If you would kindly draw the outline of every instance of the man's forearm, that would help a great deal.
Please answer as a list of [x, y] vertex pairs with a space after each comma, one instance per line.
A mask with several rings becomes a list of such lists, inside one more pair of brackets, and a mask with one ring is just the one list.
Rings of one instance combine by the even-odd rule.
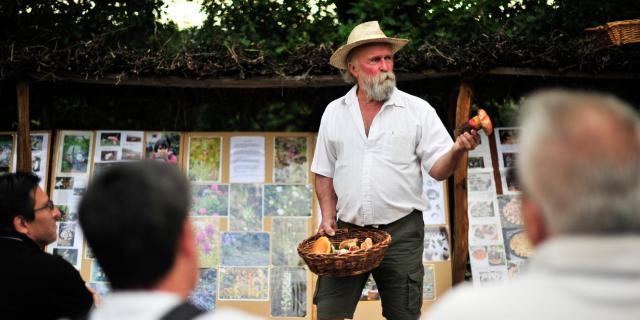
[[323, 220], [336, 220], [336, 212], [337, 196], [334, 189], [333, 184], [333, 180], [334, 179], [317, 174], [315, 176], [315, 181], [316, 191], [320, 207], [322, 212], [322, 216]]
[[453, 148], [439, 159], [438, 159], [429, 172], [430, 176], [439, 181], [447, 179], [453, 172], [457, 167], [460, 160], [463, 156], [466, 150], [457, 150]]

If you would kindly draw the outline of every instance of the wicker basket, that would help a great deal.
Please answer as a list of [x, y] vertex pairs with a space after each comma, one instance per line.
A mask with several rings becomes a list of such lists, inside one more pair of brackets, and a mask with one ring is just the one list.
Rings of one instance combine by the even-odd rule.
[[338, 244], [342, 241], [347, 239], [358, 238], [359, 242], [364, 241], [367, 237], [372, 239], [373, 245], [370, 249], [344, 254], [316, 254], [310, 252], [313, 244], [321, 235], [317, 234], [302, 241], [298, 246], [298, 253], [306, 263], [311, 271], [318, 275], [340, 277], [358, 275], [369, 271], [377, 267], [383, 259], [385, 252], [391, 241], [391, 236], [387, 233], [383, 231], [374, 229], [337, 229], [334, 236], [328, 238], [334, 244]]
[[620, 45], [640, 42], [640, 19], [636, 19], [632, 20], [627, 20], [611, 22], [604, 24], [606, 25], [590, 28], [585, 29], [585, 31], [590, 32], [595, 32], [602, 33], [606, 32], [612, 44], [616, 45]]

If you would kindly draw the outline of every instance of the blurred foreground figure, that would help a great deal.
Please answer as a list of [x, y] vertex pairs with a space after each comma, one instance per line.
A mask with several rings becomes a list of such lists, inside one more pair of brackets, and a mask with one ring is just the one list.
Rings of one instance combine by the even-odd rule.
[[[120, 320], [133, 319], [220, 319], [228, 317], [223, 313], [206, 313], [186, 301], [187, 297], [196, 285], [198, 278], [198, 257], [192, 225], [189, 220], [190, 195], [188, 183], [175, 166], [159, 162], [149, 161], [145, 162], [116, 164], [97, 177], [90, 185], [80, 205], [79, 220], [89, 245], [111, 284], [113, 292], [105, 297], [102, 304], [91, 313], [89, 319], [116, 319]], [[234, 313], [234, 319], [249, 319], [247, 315]]]
[[44, 247], [55, 241], [57, 237], [56, 221], [62, 214], [38, 185], [40, 179], [32, 173], [20, 172], [12, 174], [0, 175], [0, 252], [2, 256], [0, 260], [0, 319], [44, 319], [75, 318], [85, 316], [93, 304], [92, 296], [77, 270], [61, 257], [49, 254], [43, 251]]
[[434, 307], [424, 319], [582, 319], [638, 319], [640, 315], [640, 195], [640, 121], [638, 115], [632, 108], [613, 97], [587, 93], [554, 90], [535, 94], [526, 101], [522, 117], [518, 174], [523, 191], [522, 212], [527, 235], [537, 249], [526, 271], [519, 279], [478, 289], [461, 287], [455, 289]]

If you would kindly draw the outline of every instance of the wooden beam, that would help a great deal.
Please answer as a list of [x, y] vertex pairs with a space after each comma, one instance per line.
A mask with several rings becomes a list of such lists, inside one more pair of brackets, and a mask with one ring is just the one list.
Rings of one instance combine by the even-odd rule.
[[[119, 75], [107, 75], [97, 78], [89, 78], [76, 75], [66, 75], [56, 76], [53, 80], [36, 74], [31, 75], [37, 81], [67, 81], [76, 83], [106, 85], [127, 86], [160, 87], [195, 88], [220, 88], [224, 89], [261, 88], [265, 89], [272, 88], [302, 88], [350, 86], [339, 75], [330, 75], [286, 77], [253, 77], [245, 79], [229, 78], [215, 78], [201, 79], [187, 78], [175, 76], [163, 76], [161, 77], [151, 76], [132, 78]], [[458, 77], [460, 73], [454, 72], [440, 72], [433, 70], [426, 70], [426, 71], [415, 73], [397, 73], [398, 82], [422, 80], [432, 78]]]
[[17, 171], [32, 172], [31, 155], [30, 128], [29, 103], [29, 84], [26, 82], [18, 82], [16, 87], [17, 93], [18, 122], [17, 141], [17, 162], [16, 167]]
[[[453, 269], [452, 274], [452, 279], [453, 285], [463, 282], [465, 273], [468, 254], [468, 227], [467, 204], [467, 154], [465, 153], [454, 172], [454, 214], [452, 223], [453, 229], [453, 244], [452, 265]], [[456, 128], [466, 122], [469, 118], [473, 93], [471, 87], [468, 83], [463, 82], [460, 86], [457, 100], [455, 124]]]
[[[56, 75], [35, 73], [30, 76], [36, 81], [66, 81], [87, 84], [126, 86], [161, 87], [194, 88], [220, 88], [224, 89], [243, 88], [304, 88], [349, 86], [337, 75], [289, 76], [251, 77], [244, 79], [229, 77], [219, 77], [199, 79], [180, 76], [155, 76], [155, 75], [135, 77], [119, 74], [112, 74], [91, 77], [69, 74]], [[604, 72], [598, 73], [578, 71], [568, 71], [555, 69], [541, 68], [496, 67], [488, 70], [476, 71], [475, 75], [509, 76], [543, 78], [564, 78], [635, 80], [640, 79], [640, 72]], [[463, 72], [460, 70], [444, 71], [432, 69], [408, 72], [396, 71], [398, 81], [416, 81], [429, 79], [458, 78], [462, 77]]]
[[554, 69], [536, 68], [497, 67], [487, 70], [485, 73], [489, 75], [520, 76], [525, 77], [554, 78], [552, 77], [561, 78], [575, 78], [603, 80], [629, 80], [640, 79], [640, 73], [628, 72], [607, 72], [595, 73], [576, 71], [563, 71]]

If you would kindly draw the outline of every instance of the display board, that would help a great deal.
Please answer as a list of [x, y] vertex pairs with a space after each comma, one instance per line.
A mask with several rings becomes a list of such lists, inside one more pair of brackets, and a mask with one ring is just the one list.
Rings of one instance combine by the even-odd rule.
[[[313, 186], [313, 175], [309, 170], [315, 143], [315, 135], [311, 133], [169, 132], [155, 132], [103, 130], [99, 131], [59, 131], [56, 136], [52, 177], [58, 187], [51, 189], [52, 200], [70, 213], [58, 226], [59, 240], [47, 248], [51, 252], [63, 256], [81, 271], [83, 277], [100, 295], [109, 291], [108, 282], [87, 246], [77, 225], [77, 202], [90, 178], [113, 163], [148, 158], [177, 165], [191, 182], [192, 206], [189, 213], [195, 230], [201, 271], [199, 283], [190, 298], [193, 303], [208, 310], [226, 307], [237, 308], [264, 318], [293, 319], [315, 319], [315, 307], [311, 302], [316, 279], [296, 253], [297, 244], [317, 230], [320, 213]], [[424, 185], [424, 196], [429, 208], [423, 214], [425, 222], [425, 250], [423, 256], [425, 275], [423, 295], [425, 309], [451, 286], [450, 237], [447, 196], [442, 182], [426, 179]], [[379, 295], [372, 278], [364, 291], [356, 312], [356, 319], [382, 319]]]
[[479, 286], [498, 281], [506, 281], [516, 278], [533, 250], [524, 232], [521, 211], [520, 192], [514, 178], [513, 170], [518, 149], [519, 128], [495, 128], [495, 143], [481, 131], [481, 143], [476, 150], [469, 152], [468, 163], [468, 180], [469, 253], [474, 286]]

